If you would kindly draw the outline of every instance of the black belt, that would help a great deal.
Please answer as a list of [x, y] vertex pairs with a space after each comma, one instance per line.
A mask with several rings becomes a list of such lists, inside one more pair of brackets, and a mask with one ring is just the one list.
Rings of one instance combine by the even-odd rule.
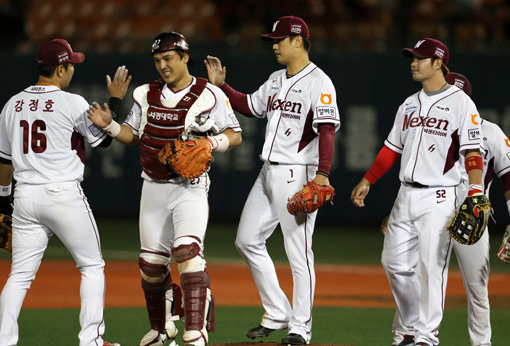
[[269, 161], [269, 164], [272, 165], [278, 165], [281, 163], [277, 162]]
[[428, 188], [429, 186], [421, 184], [417, 182], [405, 182], [406, 185], [414, 188]]

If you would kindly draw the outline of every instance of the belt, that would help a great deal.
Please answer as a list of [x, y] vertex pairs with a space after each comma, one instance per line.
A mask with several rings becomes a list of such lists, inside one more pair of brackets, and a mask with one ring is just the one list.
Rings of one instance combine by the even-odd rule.
[[421, 184], [417, 182], [405, 182], [404, 184], [411, 187], [416, 188], [428, 188], [429, 186]]
[[270, 165], [278, 165], [281, 163], [278, 162], [268, 161]]

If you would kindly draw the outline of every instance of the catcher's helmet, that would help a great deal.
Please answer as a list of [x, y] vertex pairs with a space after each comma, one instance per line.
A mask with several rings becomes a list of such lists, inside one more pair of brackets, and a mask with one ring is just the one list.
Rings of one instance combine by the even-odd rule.
[[160, 52], [172, 50], [181, 50], [189, 54], [190, 52], [189, 45], [186, 38], [182, 35], [178, 33], [174, 32], [164, 32], [155, 37], [152, 45], [151, 54], [153, 55]]

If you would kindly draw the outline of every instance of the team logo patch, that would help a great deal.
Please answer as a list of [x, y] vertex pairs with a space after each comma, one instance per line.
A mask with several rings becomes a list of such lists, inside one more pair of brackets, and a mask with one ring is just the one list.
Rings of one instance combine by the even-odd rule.
[[101, 133], [101, 131], [93, 124], [88, 127], [90, 131], [93, 135], [94, 137], [98, 137]]
[[317, 107], [316, 110], [318, 116], [320, 117], [324, 116], [325, 117], [335, 117], [336, 115], [336, 109], [333, 107]]
[[506, 137], [505, 142], [506, 146], [509, 147], [510, 147], [509, 139], [507, 138]]
[[442, 49], [437, 47], [435, 52], [434, 55], [440, 58], [443, 58], [444, 56], [445, 51]]
[[469, 140], [473, 140], [480, 139], [480, 130], [478, 129], [470, 129], [469, 131], [468, 129], [468, 134]]
[[507, 153], [506, 154], [507, 157], [510, 161], [510, 152], [509, 152]]
[[479, 123], [479, 122], [475, 120], [475, 119], [480, 116], [477, 114], [471, 114], [471, 121], [473, 124], [478, 125]]
[[331, 94], [325, 94], [321, 93], [320, 102], [324, 104], [328, 105], [332, 103], [332, 99]]

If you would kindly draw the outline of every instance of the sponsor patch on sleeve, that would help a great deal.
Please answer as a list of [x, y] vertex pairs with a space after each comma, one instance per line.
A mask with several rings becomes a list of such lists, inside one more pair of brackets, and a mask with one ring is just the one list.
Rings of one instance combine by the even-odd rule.
[[93, 124], [88, 127], [90, 131], [93, 135], [94, 137], [98, 137], [101, 133], [101, 130], [100, 130]]
[[329, 107], [324, 106], [320, 107], [316, 107], [316, 110], [318, 117], [336, 117], [336, 109], [333, 107]]
[[469, 140], [475, 140], [480, 139], [480, 129], [469, 129], [468, 132]]
[[506, 155], [509, 160], [510, 160], [510, 152], [507, 152]]

